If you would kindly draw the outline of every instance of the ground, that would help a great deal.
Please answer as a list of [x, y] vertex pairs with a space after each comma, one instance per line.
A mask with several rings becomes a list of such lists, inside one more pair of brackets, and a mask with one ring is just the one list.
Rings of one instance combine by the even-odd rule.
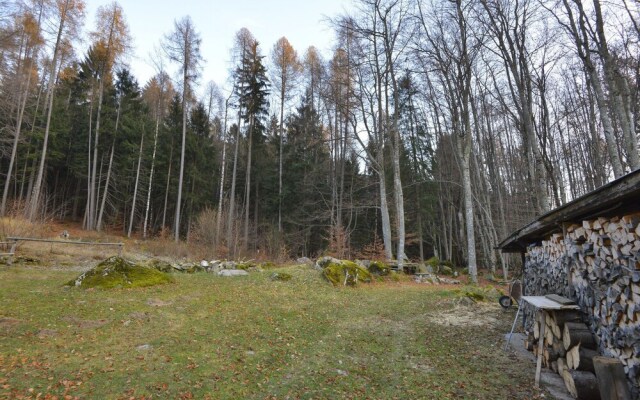
[[84, 290], [62, 286], [78, 272], [16, 266], [0, 268], [0, 398], [63, 396], [86, 398], [213, 398], [217, 399], [312, 398], [430, 399], [451, 398], [478, 399], [530, 399], [538, 395], [532, 388], [532, 367], [519, 365], [500, 348], [502, 334], [507, 330], [511, 316], [492, 304], [461, 305], [455, 288], [430, 287], [407, 283], [381, 283], [355, 288], [335, 288], [323, 281], [317, 272], [303, 266], [284, 269], [294, 276], [290, 282], [273, 282], [267, 273], [255, 273], [245, 278], [223, 278], [204, 273], [177, 275], [176, 283], [150, 288], [103, 290]]
[[[464, 297], [467, 287], [419, 285], [407, 280], [362, 284], [355, 288], [334, 287], [309, 266], [288, 266], [275, 270], [293, 275], [291, 281], [272, 281], [273, 270], [251, 273], [248, 277], [226, 278], [207, 273], [175, 274], [175, 283], [153, 287], [109, 290], [72, 288], [63, 285], [92, 264], [97, 265], [99, 256], [77, 255], [59, 248], [23, 249], [23, 254], [34, 252], [40, 257], [54, 254], [56, 261], [0, 267], [0, 398], [77, 398], [316, 399], [533, 399], [544, 395], [533, 388], [534, 364], [517, 361], [513, 354], [502, 350], [504, 332], [508, 331], [515, 311], [502, 311], [495, 301], [475, 303]], [[81, 264], [74, 264], [74, 257], [82, 258]]]

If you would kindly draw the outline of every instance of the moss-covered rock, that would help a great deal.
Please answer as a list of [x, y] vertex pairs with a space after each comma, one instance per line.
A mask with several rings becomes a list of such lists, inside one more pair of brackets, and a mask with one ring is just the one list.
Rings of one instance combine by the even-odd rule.
[[170, 263], [162, 260], [156, 259], [151, 259], [147, 261], [146, 260], [145, 265], [149, 267], [165, 273], [170, 273], [175, 271], [174, 266]]
[[379, 276], [388, 276], [391, 270], [389, 266], [383, 262], [379, 261], [371, 261], [368, 266], [368, 270], [372, 275]]
[[143, 265], [130, 262], [119, 257], [114, 256], [109, 258], [102, 262], [92, 269], [82, 274], [77, 278], [67, 283], [67, 285], [85, 288], [125, 288], [144, 287], [173, 282], [173, 278], [169, 275], [156, 269]]
[[454, 272], [452, 268], [445, 265], [440, 265], [439, 269], [439, 273], [443, 275], [445, 275], [452, 276]]
[[440, 262], [439, 258], [434, 256], [429, 259], [425, 261], [425, 264], [431, 267], [433, 271], [433, 272], [437, 272], [440, 264]]
[[292, 275], [288, 273], [282, 272], [274, 272], [274, 273], [270, 275], [270, 279], [274, 281], [289, 281], [292, 279]]
[[256, 267], [256, 264], [252, 262], [240, 262], [235, 264], [235, 269], [244, 270], [246, 270], [245, 271]]
[[340, 286], [344, 285], [355, 286], [359, 282], [371, 282], [372, 277], [370, 272], [368, 270], [352, 261], [340, 260], [336, 260], [339, 262], [331, 262], [325, 265], [323, 269], [323, 276], [335, 286]]

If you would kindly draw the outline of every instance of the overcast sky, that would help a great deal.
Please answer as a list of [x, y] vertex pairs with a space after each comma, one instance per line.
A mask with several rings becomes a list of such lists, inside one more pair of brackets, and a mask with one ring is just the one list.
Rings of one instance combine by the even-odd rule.
[[[235, 33], [242, 27], [248, 28], [261, 44], [263, 54], [268, 56], [274, 43], [282, 36], [286, 36], [301, 57], [309, 45], [315, 45], [326, 57], [330, 56], [334, 35], [324, 17], [334, 17], [348, 8], [349, 0], [118, 0], [124, 10], [133, 40], [134, 47], [128, 62], [141, 87], [155, 72], [149, 60], [153, 48], [158, 45], [162, 37], [173, 29], [174, 20], [190, 15], [202, 39], [201, 51], [205, 61], [200, 82], [202, 88], [211, 79], [224, 88], [230, 67], [229, 56]], [[95, 24], [95, 13], [98, 7], [108, 3], [108, 0], [87, 0], [86, 31], [93, 31]], [[177, 65], [169, 65], [169, 69], [175, 75]]]

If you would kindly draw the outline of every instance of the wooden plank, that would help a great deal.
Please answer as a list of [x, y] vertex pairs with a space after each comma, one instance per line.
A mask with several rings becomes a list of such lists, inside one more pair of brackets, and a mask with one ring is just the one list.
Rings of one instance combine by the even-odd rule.
[[579, 309], [578, 305], [564, 305], [556, 302], [543, 296], [523, 296], [522, 300], [535, 307], [539, 309], [550, 310], [564, 310]]
[[568, 298], [555, 294], [549, 294], [544, 296], [547, 298], [563, 305], [575, 305], [576, 303], [572, 300]]
[[12, 240], [15, 242], [19, 241], [40, 242], [50, 243], [69, 244], [87, 245], [104, 246], [122, 246], [125, 244], [120, 242], [118, 243], [89, 242], [83, 241], [56, 240], [50, 239], [29, 238], [15, 237], [10, 237], [6, 239]]
[[631, 400], [631, 394], [624, 370], [624, 366], [619, 360], [608, 357], [597, 356], [593, 358], [593, 362], [598, 383], [600, 394], [602, 400]]

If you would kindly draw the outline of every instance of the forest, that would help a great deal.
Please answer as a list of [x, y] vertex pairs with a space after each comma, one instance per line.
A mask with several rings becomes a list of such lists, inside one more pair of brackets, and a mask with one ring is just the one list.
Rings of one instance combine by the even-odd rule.
[[[86, 20], [84, 0], [0, 0], [0, 152], [1, 216], [39, 220], [55, 219], [75, 222], [92, 231], [109, 231], [142, 239], [160, 237], [206, 244], [221, 257], [313, 257], [331, 253], [338, 257], [421, 261], [433, 256], [467, 267], [473, 281], [479, 268], [496, 271], [507, 262], [495, 246], [513, 230], [544, 213], [640, 167], [638, 136], [640, 65], [640, 6], [632, 0], [351, 0], [348, 11], [317, 20], [336, 32], [332, 54], [327, 56], [315, 47], [296, 50], [284, 36], [275, 43], [263, 43], [244, 27], [230, 38], [204, 38], [189, 16], [179, 17], [166, 31], [152, 60], [156, 73], [148, 82], [139, 82], [126, 63], [133, 43], [124, 6], [114, 1], [99, 7], [94, 24]], [[227, 39], [233, 51], [219, 55], [231, 64], [229, 82], [202, 82], [202, 42]], [[79, 43], [84, 34], [91, 40], [88, 46]]]

